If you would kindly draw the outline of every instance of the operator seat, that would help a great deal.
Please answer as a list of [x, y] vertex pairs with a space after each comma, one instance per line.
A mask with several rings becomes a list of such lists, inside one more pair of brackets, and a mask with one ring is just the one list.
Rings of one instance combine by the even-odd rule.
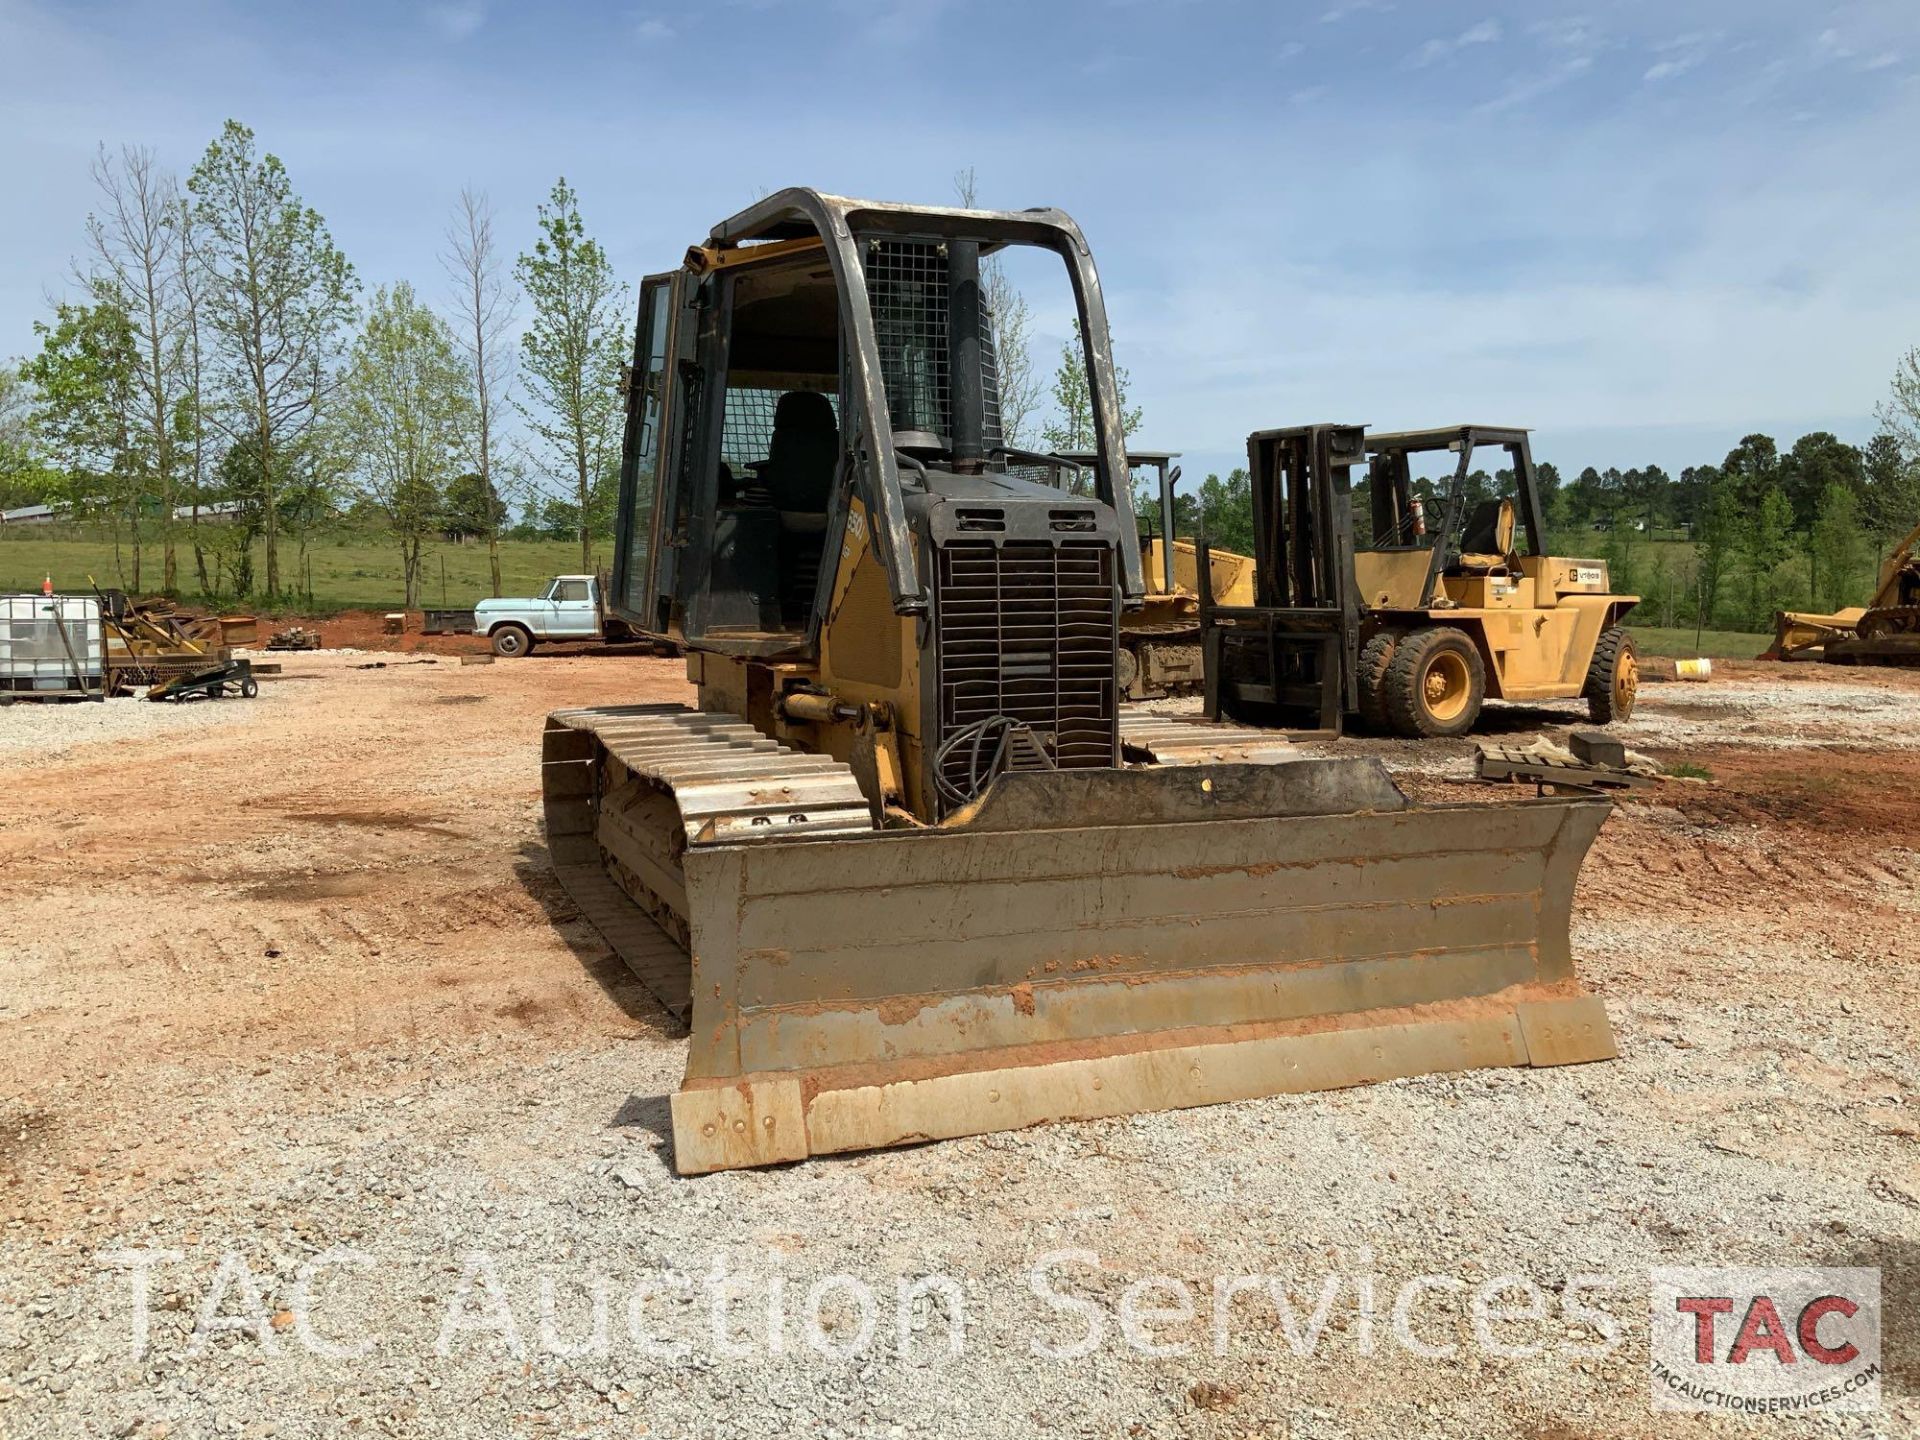
[[760, 469], [760, 481], [767, 489], [780, 516], [780, 595], [783, 620], [790, 624], [803, 622], [816, 587], [822, 555], [826, 517], [838, 455], [837, 420], [830, 399], [819, 392], [795, 390], [782, 395], [776, 405], [768, 460]]
[[1513, 551], [1516, 526], [1515, 507], [1510, 499], [1503, 498], [1483, 501], [1476, 505], [1469, 517], [1462, 533], [1461, 552], [1454, 563], [1458, 569], [1470, 573], [1486, 573], [1508, 567]]

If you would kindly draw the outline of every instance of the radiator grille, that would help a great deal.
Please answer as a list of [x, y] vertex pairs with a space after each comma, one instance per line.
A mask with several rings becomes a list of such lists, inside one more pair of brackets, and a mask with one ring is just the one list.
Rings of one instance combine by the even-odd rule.
[[[1025, 722], [1043, 738], [1059, 768], [1095, 768], [1115, 765], [1117, 738], [1115, 678], [1116, 621], [1112, 547], [1104, 542], [954, 540], [937, 550], [937, 626], [940, 741], [969, 725], [1001, 715]], [[965, 759], [949, 758], [948, 779], [959, 786], [965, 782]]]

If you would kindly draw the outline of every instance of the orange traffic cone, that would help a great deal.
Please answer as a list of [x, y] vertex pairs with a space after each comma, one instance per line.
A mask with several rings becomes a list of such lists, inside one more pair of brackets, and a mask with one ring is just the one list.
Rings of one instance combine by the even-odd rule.
[[43, 596], [51, 598], [54, 593], [54, 588], [49, 574], [43, 579]]

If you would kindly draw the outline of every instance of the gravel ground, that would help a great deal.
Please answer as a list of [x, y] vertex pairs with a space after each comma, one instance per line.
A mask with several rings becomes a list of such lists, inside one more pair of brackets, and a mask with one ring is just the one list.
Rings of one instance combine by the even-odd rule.
[[235, 730], [271, 722], [272, 705], [258, 706], [235, 698], [223, 701], [194, 701], [178, 704], [150, 704], [136, 698], [120, 697], [108, 702], [16, 703], [0, 707], [0, 762], [14, 770], [46, 765], [88, 745]]
[[[15, 743], [43, 718], [0, 714], [0, 1435], [638, 1435], [1621, 1436], [1798, 1432], [1919, 1434], [1920, 1019], [1920, 860], [1910, 816], [1920, 679], [1737, 681], [1654, 691], [1629, 740], [1668, 759], [1698, 758], [1716, 783], [1669, 786], [1616, 812], [1582, 874], [1573, 939], [1583, 972], [1614, 1016], [1622, 1059], [1563, 1070], [1490, 1072], [1082, 1124], [682, 1181], [671, 1174], [664, 1099], [678, 1084], [685, 1043], [573, 912], [545, 867], [532, 758], [546, 707], [682, 694], [673, 661], [561, 659], [362, 672], [328, 655], [299, 660], [250, 707], [85, 706], [133, 729]], [[1649, 1409], [1648, 1268], [1711, 1263], [1878, 1266], [1888, 1295], [1885, 1393], [1878, 1413], [1811, 1420], [1698, 1420]], [[1422, 1290], [1405, 1328], [1424, 1355], [1395, 1333], [1394, 1302], [1417, 1275], [1472, 1288], [1509, 1273], [1538, 1287], [1538, 1317], [1474, 1323], [1465, 1293]], [[1448, 792], [1469, 748], [1368, 743], [1415, 786]], [[133, 1356], [133, 1288], [123, 1251], [155, 1251], [148, 1349]], [[593, 1344], [596, 1287], [605, 1295], [606, 1343]]]

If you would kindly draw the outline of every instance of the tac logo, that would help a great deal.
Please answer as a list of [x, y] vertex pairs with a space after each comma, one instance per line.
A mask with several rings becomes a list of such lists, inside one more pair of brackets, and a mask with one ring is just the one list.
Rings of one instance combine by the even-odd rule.
[[1876, 1410], [1880, 1400], [1880, 1271], [1866, 1268], [1726, 1268], [1664, 1268], [1652, 1270], [1650, 1368], [1653, 1407], [1657, 1410], [1724, 1411], [1753, 1414]]

